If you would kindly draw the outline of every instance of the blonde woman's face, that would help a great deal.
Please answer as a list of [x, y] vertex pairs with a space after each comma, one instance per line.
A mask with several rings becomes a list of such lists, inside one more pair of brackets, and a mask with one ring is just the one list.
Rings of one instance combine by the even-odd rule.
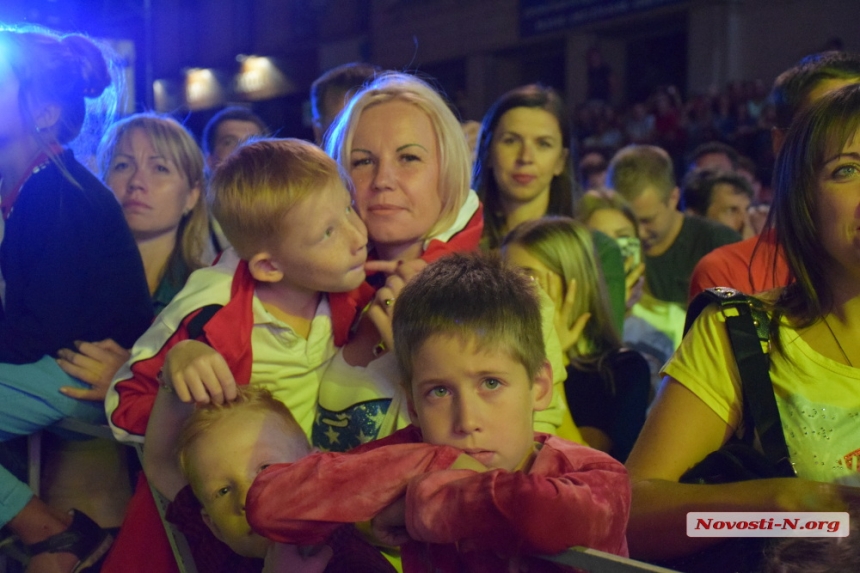
[[348, 168], [354, 185], [356, 207], [367, 228], [369, 236], [383, 259], [402, 259], [415, 258], [421, 254], [423, 240], [440, 217], [442, 206], [439, 190], [440, 163], [437, 137], [429, 116], [413, 104], [395, 100], [367, 108], [361, 113], [349, 151]]
[[132, 129], [121, 138], [117, 145], [106, 175], [105, 183], [113, 191], [121, 205], [127, 222], [137, 242], [149, 240], [171, 233], [176, 233], [183, 216], [192, 210], [200, 198], [200, 184], [191, 187], [188, 182], [187, 176], [169, 157], [165, 157], [156, 150], [148, 134], [141, 129]]

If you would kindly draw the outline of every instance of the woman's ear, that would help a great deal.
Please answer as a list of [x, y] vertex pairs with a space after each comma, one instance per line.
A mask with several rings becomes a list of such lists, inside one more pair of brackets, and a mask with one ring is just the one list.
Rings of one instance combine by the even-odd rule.
[[198, 182], [190, 189], [183, 213], [184, 216], [190, 213], [201, 199], [202, 190], [200, 182]]
[[47, 104], [41, 104], [33, 107], [33, 115], [35, 126], [39, 131], [43, 131], [51, 129], [59, 122], [61, 115], [61, 109], [59, 105], [51, 103]]
[[544, 361], [533, 378], [532, 385], [533, 411], [538, 411], [546, 409], [550, 404], [552, 400], [553, 390], [553, 375], [552, 368], [549, 361]]
[[569, 148], [563, 148], [560, 156], [557, 161], [557, 162], [553, 171], [553, 176], [558, 176], [562, 174], [569, 157]]
[[284, 275], [271, 255], [268, 251], [263, 251], [254, 255], [248, 262], [249, 271], [253, 278], [259, 282], [269, 283], [273, 283], [281, 281]]

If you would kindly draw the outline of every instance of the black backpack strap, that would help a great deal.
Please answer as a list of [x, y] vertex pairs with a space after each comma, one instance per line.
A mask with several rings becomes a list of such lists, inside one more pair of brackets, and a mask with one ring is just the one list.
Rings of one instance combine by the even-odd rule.
[[751, 425], [758, 437], [764, 454], [779, 475], [790, 476], [795, 475], [790, 459], [769, 374], [769, 359], [762, 349], [762, 342], [768, 342], [768, 317], [757, 300], [731, 288], [717, 287], [705, 291], [696, 297], [689, 307], [685, 327], [685, 332], [689, 329], [696, 317], [710, 304], [718, 302], [724, 311], [732, 308], [736, 311], [726, 313], [726, 324], [732, 348], [741, 378], [744, 416], [752, 421]]
[[199, 312], [189, 321], [187, 326], [188, 336], [192, 340], [200, 338], [203, 334], [203, 330], [205, 326], [211, 319], [224, 305], [212, 304], [201, 308]]

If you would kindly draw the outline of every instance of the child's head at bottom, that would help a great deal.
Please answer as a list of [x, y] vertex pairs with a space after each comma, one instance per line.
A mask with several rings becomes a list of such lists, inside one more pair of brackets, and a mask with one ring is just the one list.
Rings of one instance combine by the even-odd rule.
[[252, 386], [239, 387], [237, 398], [222, 405], [210, 404], [196, 409], [185, 423], [177, 445], [181, 468], [201, 506], [203, 519], [214, 535], [237, 553], [249, 557], [263, 558], [271, 542], [251, 531], [245, 515], [245, 504], [247, 492], [259, 472], [272, 464], [293, 462], [310, 453], [310, 446], [303, 431], [284, 404], [274, 399], [267, 390]]
[[541, 326], [540, 308], [534, 282], [520, 273], [505, 267], [497, 257], [450, 255], [430, 265], [404, 288], [397, 300], [393, 320], [395, 350], [415, 423], [420, 427], [425, 442], [462, 449], [487, 467], [514, 470], [523, 466], [533, 451], [533, 412], [548, 407], [552, 397], [552, 371], [546, 359]]

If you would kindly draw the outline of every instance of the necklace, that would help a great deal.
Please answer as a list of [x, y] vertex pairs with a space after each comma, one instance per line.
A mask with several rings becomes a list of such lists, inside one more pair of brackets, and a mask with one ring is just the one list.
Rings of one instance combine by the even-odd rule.
[[849, 366], [853, 367], [853, 363], [852, 363], [844, 349], [839, 340], [830, 326], [826, 316], [824, 316], [823, 319], [826, 326], [828, 330], [832, 336], [838, 347], [843, 357]]

